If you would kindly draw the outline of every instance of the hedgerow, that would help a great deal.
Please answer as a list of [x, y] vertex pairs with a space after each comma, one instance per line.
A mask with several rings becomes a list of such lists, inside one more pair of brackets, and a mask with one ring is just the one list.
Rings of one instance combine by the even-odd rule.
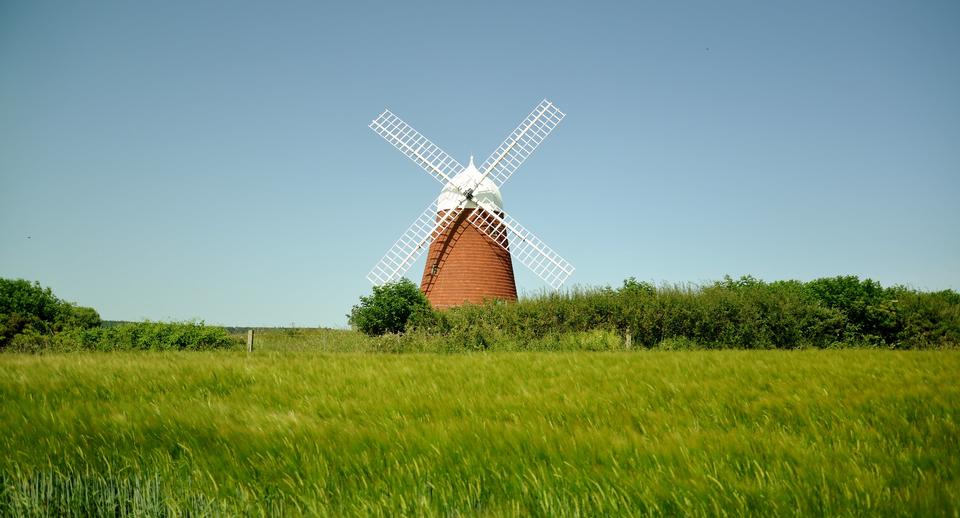
[[582, 337], [587, 333], [603, 332], [619, 337], [623, 346], [648, 347], [685, 345], [702, 348], [781, 348], [854, 346], [878, 346], [894, 348], [952, 347], [960, 344], [960, 294], [949, 290], [929, 294], [899, 286], [884, 288], [874, 281], [850, 276], [824, 278], [808, 282], [792, 281], [766, 282], [747, 276], [736, 279], [728, 277], [708, 285], [672, 285], [658, 286], [628, 278], [620, 288], [574, 289], [566, 292], [548, 293], [511, 303], [499, 301], [465, 305], [412, 320], [406, 328], [411, 340], [428, 341], [439, 336], [451, 343], [447, 346], [459, 350], [516, 349], [565, 349], [563, 344], [571, 334]]
[[201, 322], [190, 321], [184, 322], [148, 322], [126, 323], [114, 326], [83, 329], [72, 329], [51, 335], [45, 335], [34, 332], [23, 333], [14, 338], [9, 347], [9, 351], [34, 353], [49, 352], [92, 351], [125, 351], [140, 350], [163, 351], [206, 350], [227, 348], [240, 346], [242, 342], [240, 338], [232, 336], [222, 327], [208, 326]]

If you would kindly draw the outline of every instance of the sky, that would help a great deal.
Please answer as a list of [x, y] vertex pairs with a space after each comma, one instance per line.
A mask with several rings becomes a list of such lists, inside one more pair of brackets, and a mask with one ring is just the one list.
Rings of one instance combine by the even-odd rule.
[[[350, 307], [371, 290], [365, 275], [439, 190], [440, 185], [366, 126], [386, 107], [464, 164], [472, 153], [480, 164], [541, 99], [549, 99], [568, 115], [502, 189], [506, 211], [578, 268], [564, 287], [619, 286], [627, 276], [656, 283], [698, 283], [747, 274], [770, 281], [851, 274], [930, 291], [960, 287], [960, 2], [868, 1], [782, 2], [138, 2], [0, 1], [0, 277], [36, 280], [64, 299], [96, 308], [106, 320], [197, 320], [228, 325], [344, 327]], [[546, 285], [517, 262], [517, 285], [522, 294], [540, 293]], [[406, 275], [419, 282], [423, 258]]]

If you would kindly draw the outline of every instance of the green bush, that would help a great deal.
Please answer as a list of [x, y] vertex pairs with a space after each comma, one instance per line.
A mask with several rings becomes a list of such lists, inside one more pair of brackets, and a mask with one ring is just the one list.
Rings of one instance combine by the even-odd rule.
[[886, 290], [877, 282], [869, 279], [861, 280], [855, 276], [837, 276], [837, 277], [817, 279], [806, 284], [806, 288], [811, 295], [824, 306], [838, 310], [846, 316], [846, 323], [843, 339], [878, 344], [893, 344], [897, 342], [897, 336], [902, 323], [897, 305], [890, 289]]
[[77, 306], [70, 304], [64, 310], [62, 314], [63, 329], [75, 329], [73, 328], [86, 329], [101, 327], [102, 321], [97, 311], [92, 308]]
[[57, 298], [49, 288], [44, 288], [37, 282], [31, 282], [21, 279], [0, 279], [0, 350], [9, 346], [18, 335], [25, 334], [24, 341], [37, 341], [37, 335], [51, 335], [57, 332], [73, 329], [87, 329], [97, 327], [101, 324], [100, 316], [94, 309], [75, 305]]
[[445, 338], [452, 350], [609, 350], [613, 343], [595, 338], [608, 335], [623, 344], [628, 334], [633, 347], [706, 348], [826, 348], [838, 344], [912, 348], [960, 346], [960, 295], [952, 291], [925, 293], [900, 287], [883, 288], [877, 282], [851, 276], [820, 279], [811, 282], [789, 281], [765, 282], [747, 275], [738, 279], [728, 277], [708, 285], [668, 285], [658, 287], [630, 278], [619, 288], [576, 289], [563, 293], [546, 293], [514, 303], [491, 301], [479, 305], [467, 304], [441, 312], [425, 313], [416, 320], [417, 339], [426, 344], [427, 336]]
[[913, 348], [954, 346], [960, 344], [960, 294], [950, 290], [931, 293], [921, 293], [900, 288], [893, 291], [897, 298], [891, 302], [897, 309], [900, 319], [900, 327], [897, 334], [897, 340], [900, 345]]
[[25, 280], [0, 279], [0, 350], [33, 353], [87, 350], [198, 350], [230, 347], [241, 344], [242, 340], [231, 337], [224, 328], [205, 326], [203, 322], [175, 322], [169, 323], [147, 322], [123, 324], [103, 328], [100, 316], [94, 309], [75, 305], [57, 298], [50, 289]]
[[169, 351], [176, 350], [205, 350], [238, 347], [244, 343], [242, 339], [231, 336], [223, 327], [207, 326], [202, 322], [142, 322], [121, 324], [116, 326], [84, 329], [75, 328], [52, 335], [45, 335], [32, 331], [18, 335], [10, 345], [10, 351], [32, 353], [82, 351], [114, 351], [137, 350]]
[[417, 321], [422, 325], [426, 325], [428, 320], [433, 319], [430, 303], [413, 282], [407, 279], [402, 279], [396, 282], [373, 287], [372, 295], [361, 297], [360, 303], [354, 306], [348, 316], [350, 325], [356, 329], [370, 336], [377, 336], [389, 333], [400, 333], [404, 331], [412, 315], [416, 315]]

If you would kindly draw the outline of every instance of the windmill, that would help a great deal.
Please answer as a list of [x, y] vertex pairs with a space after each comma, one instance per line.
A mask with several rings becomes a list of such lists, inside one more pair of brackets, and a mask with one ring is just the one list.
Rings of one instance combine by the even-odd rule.
[[374, 285], [397, 281], [429, 246], [429, 251], [420, 288], [435, 307], [449, 307], [468, 302], [478, 303], [491, 298], [513, 300], [517, 298], [512, 262], [513, 258], [529, 268], [555, 290], [573, 273], [574, 267], [504, 211], [500, 188], [566, 115], [549, 101], [543, 100], [477, 169], [472, 156], [465, 167], [387, 109], [371, 122], [370, 127], [443, 185], [440, 195], [422, 212], [370, 272], [367, 277]]

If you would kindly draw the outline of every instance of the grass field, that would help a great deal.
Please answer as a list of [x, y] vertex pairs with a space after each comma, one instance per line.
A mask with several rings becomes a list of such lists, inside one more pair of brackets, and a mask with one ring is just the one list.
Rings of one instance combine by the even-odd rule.
[[82, 353], [55, 355], [0, 355], [0, 515], [180, 514], [467, 515], [850, 515], [957, 516], [960, 486], [960, 351], [730, 351], [587, 353], [404, 354], [400, 355], [297, 351], [293, 337], [265, 342], [260, 352]]

